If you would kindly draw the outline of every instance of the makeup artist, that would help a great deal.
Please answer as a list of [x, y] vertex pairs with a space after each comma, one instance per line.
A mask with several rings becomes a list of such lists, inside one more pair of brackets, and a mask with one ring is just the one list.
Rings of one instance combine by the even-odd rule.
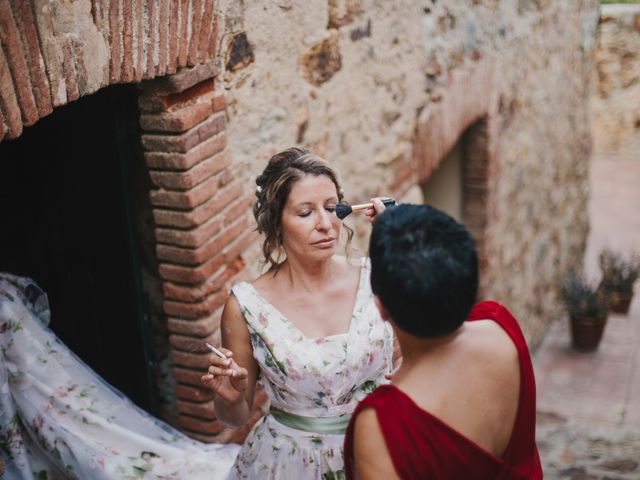
[[[256, 182], [256, 202], [253, 209], [258, 231], [264, 235], [263, 252], [268, 271], [251, 283], [243, 282], [235, 285], [223, 311], [221, 325], [223, 359], [213, 354], [209, 357], [210, 367], [201, 381], [215, 392], [215, 408], [218, 419], [229, 426], [239, 427], [248, 422], [257, 382], [261, 383], [270, 400], [270, 410], [254, 427], [243, 445], [231, 474], [231, 478], [290, 479], [344, 478], [343, 450], [344, 433], [352, 412], [359, 401], [385, 381], [384, 375], [392, 369], [393, 335], [391, 325], [382, 320], [374, 302], [369, 280], [369, 265], [366, 259], [350, 259], [336, 254], [340, 236], [345, 229], [348, 245], [353, 234], [335, 214], [336, 205], [344, 199], [337, 174], [327, 162], [305, 149], [291, 148], [272, 157]], [[378, 198], [365, 213], [371, 221], [386, 208]]]

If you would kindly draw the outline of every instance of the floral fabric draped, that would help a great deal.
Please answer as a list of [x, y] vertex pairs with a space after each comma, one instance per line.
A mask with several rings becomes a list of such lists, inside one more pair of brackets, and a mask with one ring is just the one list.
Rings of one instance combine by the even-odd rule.
[[222, 479], [227, 476], [240, 448], [236, 445], [205, 444], [189, 438], [136, 406], [122, 394], [106, 383], [67, 348], [47, 327], [50, 315], [47, 297], [34, 282], [28, 279], [0, 273], [0, 452], [6, 471], [3, 479], [172, 479]]
[[[359, 401], [385, 381], [384, 374], [392, 369], [393, 335], [390, 325], [382, 320], [375, 305], [369, 282], [370, 269], [364, 260], [348, 332], [316, 339], [308, 338], [274, 306], [268, 302], [251, 284], [242, 282], [231, 289], [241, 308], [250, 332], [254, 358], [260, 366], [260, 382], [270, 400], [271, 406], [289, 413], [306, 417], [334, 417], [352, 413]], [[310, 433], [285, 426], [267, 414], [253, 429], [242, 448], [232, 473], [236, 478], [285, 479], [344, 479], [343, 448], [344, 435]]]

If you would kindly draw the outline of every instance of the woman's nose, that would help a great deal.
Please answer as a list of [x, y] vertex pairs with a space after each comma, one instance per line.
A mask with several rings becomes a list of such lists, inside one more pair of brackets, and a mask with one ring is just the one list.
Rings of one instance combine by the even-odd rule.
[[324, 210], [321, 210], [317, 220], [317, 226], [316, 224], [317, 229], [321, 230], [325, 230], [330, 228], [331, 226], [331, 220], [330, 216], [334, 214], [332, 212], [328, 212]]

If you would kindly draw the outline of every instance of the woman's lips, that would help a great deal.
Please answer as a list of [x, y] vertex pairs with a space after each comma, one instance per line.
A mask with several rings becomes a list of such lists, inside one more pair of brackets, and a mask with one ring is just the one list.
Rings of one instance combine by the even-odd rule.
[[334, 245], [336, 239], [332, 238], [326, 238], [314, 243], [313, 244], [313, 245], [321, 248], [328, 248]]

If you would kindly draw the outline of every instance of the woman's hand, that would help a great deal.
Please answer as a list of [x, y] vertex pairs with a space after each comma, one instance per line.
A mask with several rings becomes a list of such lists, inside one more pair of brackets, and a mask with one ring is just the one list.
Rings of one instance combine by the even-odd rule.
[[214, 391], [216, 395], [230, 405], [240, 403], [245, 397], [245, 393], [248, 386], [248, 373], [247, 369], [240, 367], [233, 359], [233, 352], [224, 348], [218, 349], [226, 356], [225, 360], [214, 354], [209, 355], [209, 364], [208, 373], [201, 377], [201, 382]]
[[386, 208], [384, 204], [382, 203], [381, 198], [383, 197], [376, 197], [371, 199], [373, 206], [366, 209], [364, 213], [368, 220], [371, 224], [374, 222], [378, 215], [382, 213]]

